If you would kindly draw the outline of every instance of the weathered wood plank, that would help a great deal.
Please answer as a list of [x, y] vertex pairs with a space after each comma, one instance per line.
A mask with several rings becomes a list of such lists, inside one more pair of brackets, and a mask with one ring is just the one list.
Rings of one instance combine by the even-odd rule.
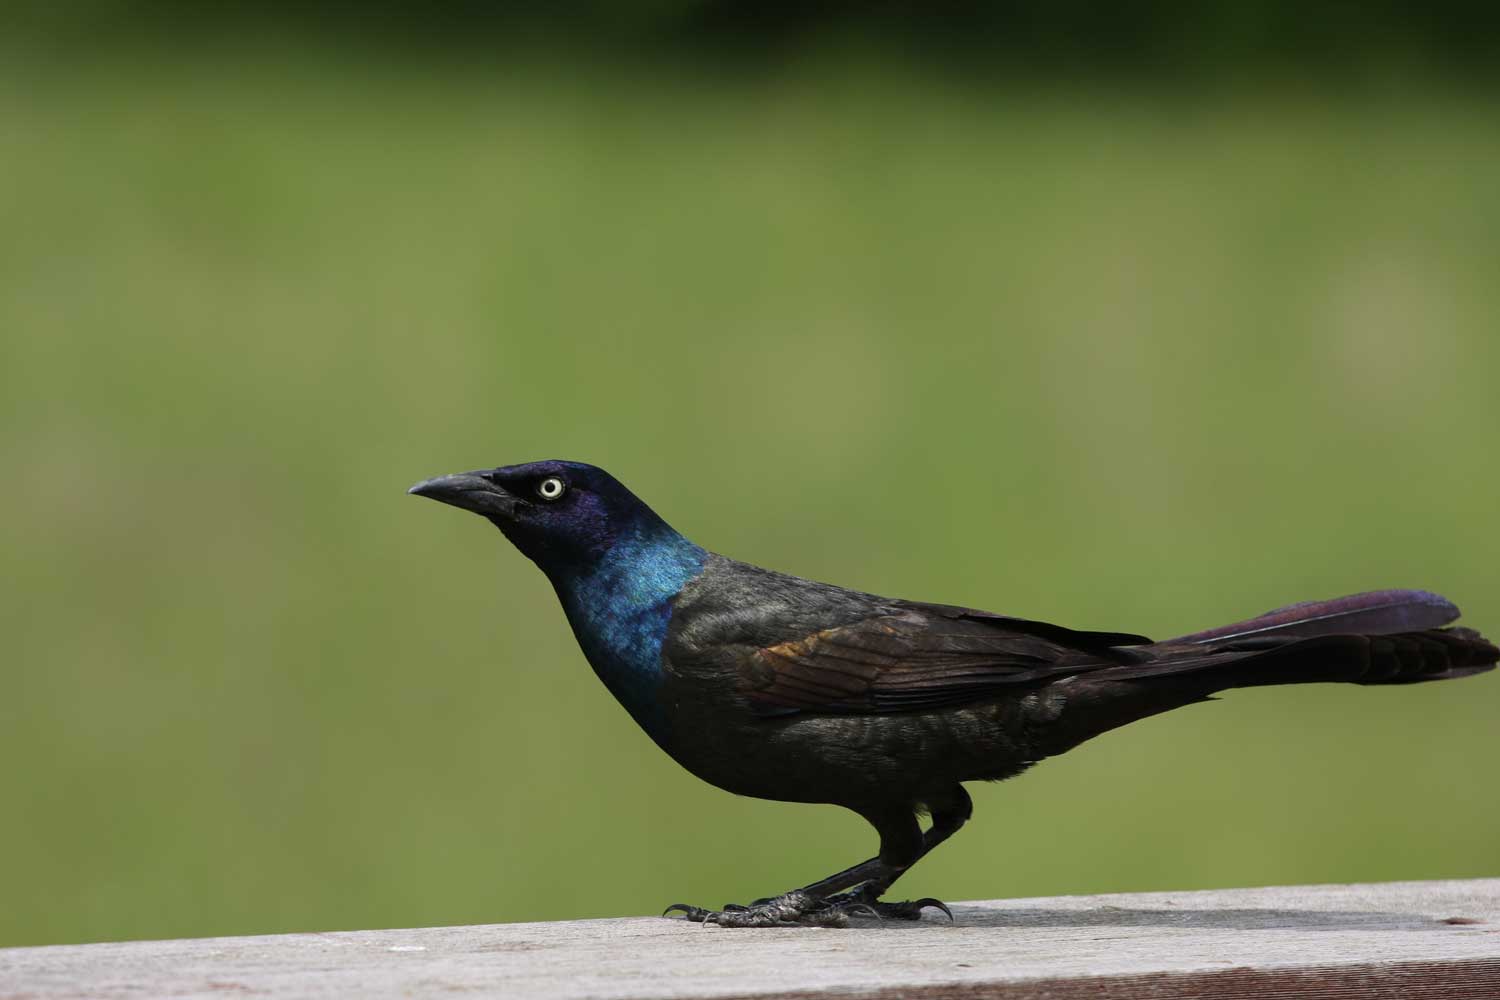
[[583, 998], [873, 997], [884, 998], [1122, 998], [1215, 997], [1500, 998], [1500, 878], [1483, 880], [1087, 896], [977, 902], [955, 906], [956, 925], [939, 918], [838, 929], [726, 930], [652, 918], [119, 943], [0, 950], [0, 998], [222, 997], [261, 993], [281, 997], [409, 997], [472, 993], [539, 1000]]

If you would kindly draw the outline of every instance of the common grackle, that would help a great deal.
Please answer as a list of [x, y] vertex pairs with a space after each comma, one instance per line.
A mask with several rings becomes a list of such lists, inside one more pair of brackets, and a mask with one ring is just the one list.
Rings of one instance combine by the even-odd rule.
[[[879, 855], [796, 891], [716, 911], [674, 903], [687, 919], [734, 927], [798, 924], [844, 925], [852, 913], [915, 919], [926, 907], [947, 908], [933, 898], [894, 903], [880, 899], [895, 880], [970, 819], [971, 802], [962, 782], [1005, 779], [1108, 730], [1239, 687], [1316, 682], [1399, 684], [1467, 676], [1492, 669], [1500, 651], [1472, 629], [1442, 627], [1458, 617], [1457, 607], [1432, 592], [1388, 590], [1289, 606], [1243, 622], [1159, 642], [1135, 634], [1083, 631], [961, 607], [885, 598], [765, 570], [709, 552], [683, 537], [609, 474], [587, 464], [545, 461], [429, 479], [408, 491], [477, 513], [488, 519], [550, 578], [584, 654], [601, 680], [651, 738], [689, 772], [727, 791], [766, 799], [843, 805], [865, 818], [879, 832]], [[920, 811], [932, 816], [925, 833], [917, 822]]]

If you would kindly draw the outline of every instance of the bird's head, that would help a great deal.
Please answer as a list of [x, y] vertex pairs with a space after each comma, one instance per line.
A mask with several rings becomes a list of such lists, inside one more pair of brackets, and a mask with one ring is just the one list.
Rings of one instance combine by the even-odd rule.
[[604, 470], [583, 463], [549, 460], [438, 477], [415, 484], [407, 491], [479, 514], [494, 523], [521, 552], [549, 574], [586, 569], [598, 563], [621, 538], [671, 530], [650, 508]]

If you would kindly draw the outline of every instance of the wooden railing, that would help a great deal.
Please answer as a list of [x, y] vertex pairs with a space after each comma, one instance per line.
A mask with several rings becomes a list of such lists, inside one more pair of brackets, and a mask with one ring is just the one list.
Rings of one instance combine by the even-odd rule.
[[845, 929], [728, 930], [653, 917], [519, 924], [54, 946], [0, 950], [0, 998], [389, 997], [497, 996], [525, 1000], [576, 998], [876, 997], [881, 998], [1251, 998], [1500, 998], [1500, 879], [1477, 880], [1086, 896], [973, 902], [954, 905], [955, 923], [931, 912], [917, 924], [864, 921]]

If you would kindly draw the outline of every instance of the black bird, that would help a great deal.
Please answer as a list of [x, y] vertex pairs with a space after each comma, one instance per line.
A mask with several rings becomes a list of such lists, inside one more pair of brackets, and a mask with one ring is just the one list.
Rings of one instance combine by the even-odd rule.
[[[880, 597], [762, 569], [709, 552], [680, 535], [606, 471], [576, 462], [546, 461], [434, 478], [408, 491], [477, 513], [488, 519], [550, 578], [585, 656], [605, 685], [656, 743], [691, 773], [727, 791], [766, 799], [843, 805], [865, 818], [879, 832], [879, 855], [799, 890], [718, 911], [674, 903], [689, 919], [729, 926], [842, 925], [851, 913], [914, 918], [938, 900], [890, 903], [880, 898], [914, 863], [956, 832], [972, 815], [965, 781], [1005, 779], [1114, 728], [1240, 687], [1313, 682], [1400, 684], [1468, 676], [1493, 668], [1500, 651], [1472, 629], [1444, 627], [1460, 612], [1441, 596], [1420, 591], [1388, 590], [1289, 606], [1240, 623], [1157, 642], [1135, 634], [1085, 631], [968, 608]], [[923, 833], [917, 816], [930, 813], [931, 826]]]

